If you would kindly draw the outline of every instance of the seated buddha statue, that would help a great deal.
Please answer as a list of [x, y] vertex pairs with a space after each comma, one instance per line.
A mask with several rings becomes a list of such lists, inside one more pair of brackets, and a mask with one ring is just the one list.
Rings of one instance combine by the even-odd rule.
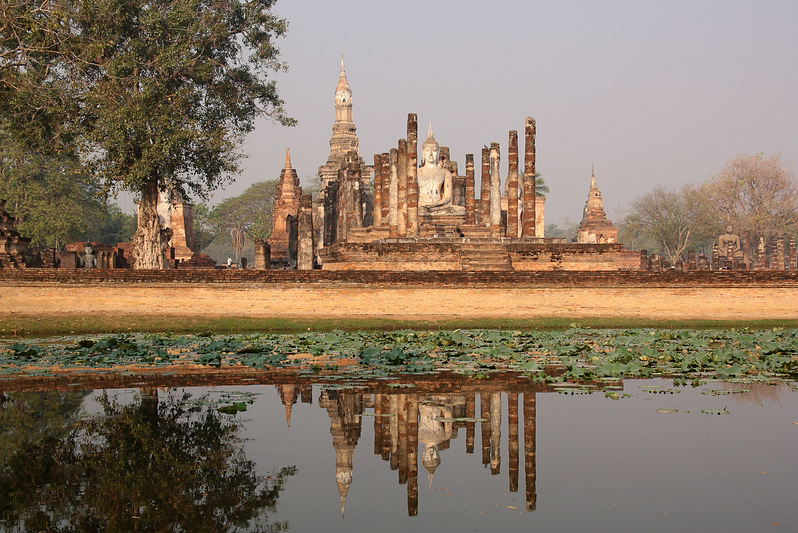
[[464, 206], [453, 205], [452, 200], [453, 178], [452, 173], [439, 165], [440, 146], [434, 138], [431, 125], [430, 125], [428, 136], [421, 149], [424, 164], [419, 168], [417, 172], [419, 193], [419, 214], [464, 215], [466, 211]]

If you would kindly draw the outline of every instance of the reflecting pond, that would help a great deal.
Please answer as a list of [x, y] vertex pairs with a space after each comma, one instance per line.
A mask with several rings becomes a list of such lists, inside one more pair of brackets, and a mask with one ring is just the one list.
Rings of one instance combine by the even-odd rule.
[[798, 473], [798, 395], [795, 383], [779, 380], [752, 383], [712, 381], [684, 385], [663, 379], [618, 381], [586, 386], [534, 383], [518, 379], [460, 380], [426, 379], [350, 384], [308, 380], [293, 383], [277, 376], [272, 384], [191, 387], [130, 384], [125, 388], [82, 390], [75, 383], [54, 391], [1, 393], [0, 424], [0, 531], [521, 531], [796, 531], [798, 526], [794, 489]]

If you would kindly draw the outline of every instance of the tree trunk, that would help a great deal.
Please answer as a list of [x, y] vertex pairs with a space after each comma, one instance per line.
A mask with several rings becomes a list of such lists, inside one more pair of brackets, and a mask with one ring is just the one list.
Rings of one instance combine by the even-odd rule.
[[162, 227], [157, 211], [158, 197], [157, 179], [154, 179], [141, 190], [141, 197], [138, 207], [138, 228], [133, 237], [133, 253], [136, 269], [167, 269], [171, 266], [166, 256], [171, 236], [171, 229]]

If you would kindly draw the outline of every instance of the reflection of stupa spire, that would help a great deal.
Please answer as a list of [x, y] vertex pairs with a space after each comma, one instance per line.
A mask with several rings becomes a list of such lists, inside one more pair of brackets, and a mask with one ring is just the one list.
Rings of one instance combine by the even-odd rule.
[[321, 394], [319, 405], [327, 410], [331, 423], [330, 431], [333, 437], [333, 445], [336, 457], [335, 475], [337, 487], [341, 501], [342, 521], [344, 517], [345, 504], [348, 492], [353, 480], [353, 454], [361, 433], [362, 395], [358, 394], [340, 394], [336, 391], [329, 391], [325, 389]]
[[292, 408], [293, 404], [297, 403], [299, 396], [299, 391], [296, 385], [277, 385], [277, 390], [280, 397], [281, 401], [285, 407], [286, 413], [286, 420], [288, 427], [290, 427]]
[[341, 503], [341, 510], [342, 522], [344, 519], [346, 497], [353, 479], [353, 474], [351, 470], [336, 471], [336, 481]]

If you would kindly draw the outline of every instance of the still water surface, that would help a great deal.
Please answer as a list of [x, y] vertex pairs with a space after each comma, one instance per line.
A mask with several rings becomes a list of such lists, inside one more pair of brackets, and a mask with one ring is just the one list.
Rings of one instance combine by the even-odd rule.
[[[318, 384], [169, 389], [126, 389], [62, 393], [7, 393], [0, 416], [1, 531], [34, 531], [44, 523], [53, 530], [232, 531], [501, 531], [798, 531], [795, 490], [798, 471], [798, 395], [790, 385], [707, 383], [697, 387], [677, 387], [665, 380], [624, 380], [622, 390], [564, 390], [496, 383], [425, 387], [343, 387]], [[246, 412], [219, 413], [219, 406], [233, 412], [237, 402]], [[727, 395], [732, 388], [748, 391]]]

